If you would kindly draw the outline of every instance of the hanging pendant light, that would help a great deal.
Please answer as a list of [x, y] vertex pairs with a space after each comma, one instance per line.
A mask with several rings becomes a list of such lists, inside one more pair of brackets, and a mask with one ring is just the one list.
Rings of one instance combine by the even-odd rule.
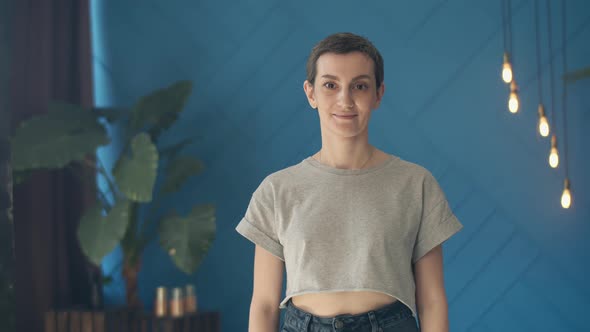
[[510, 84], [510, 93], [508, 103], [508, 108], [511, 113], [517, 113], [519, 109], [519, 104], [518, 89], [515, 81], [513, 79]]
[[549, 134], [550, 129], [549, 128], [549, 124], [546, 116], [545, 115], [544, 108], [543, 104], [539, 104], [538, 109], [538, 117], [539, 115], [538, 127], [540, 135], [546, 138]]
[[[567, 122], [567, 82], [563, 79], [562, 84], [563, 91], [562, 98], [563, 126], [564, 154], [564, 166], [565, 172], [564, 189], [561, 198], [561, 204], [564, 209], [569, 209], [572, 202], [572, 195], [570, 189], [569, 170], [568, 147]], [[562, 20], [561, 18], [562, 26], [562, 64], [564, 73], [566, 73], [568, 69], [567, 62], [567, 56], [566, 52], [567, 48], [566, 41], [566, 29], [567, 25], [566, 16], [566, 0], [562, 0]]]
[[503, 59], [504, 58], [502, 69], [502, 78], [505, 83], [509, 84], [512, 82], [513, 76], [512, 71], [512, 67], [510, 62], [508, 52], [507, 54], [505, 51]]
[[568, 178], [566, 178], [564, 182], [564, 189], [562, 193], [561, 200], [561, 204], [564, 209], [568, 209], [571, 205], [572, 200], [570, 188], [570, 183]]
[[557, 135], [556, 122], [556, 109], [555, 105], [556, 101], [554, 83], [554, 70], [553, 59], [552, 55], [553, 51], [551, 19], [551, 0], [546, 0], [547, 12], [547, 35], [549, 59], [549, 72], [550, 94], [551, 101], [550, 106], [551, 118], [551, 122], [553, 126], [552, 130], [553, 132], [551, 140], [551, 148], [549, 160], [549, 163], [552, 168], [557, 168], [559, 163], [559, 157], [557, 147], [557, 140], [556, 133]]
[[511, 59], [512, 47], [511, 22], [511, 0], [502, 0], [502, 20], [503, 40], [504, 46], [503, 61], [501, 75], [502, 79], [506, 84], [510, 84], [513, 80], [513, 71]]
[[553, 168], [557, 168], [559, 164], [559, 156], [557, 146], [557, 138], [554, 133], [551, 138], [551, 148], [549, 158], [549, 165]]
[[541, 57], [541, 52], [539, 24], [540, 19], [539, 8], [539, 0], [535, 0], [534, 5], [535, 3], [535, 26], [536, 48], [537, 75], [537, 83], [539, 103], [538, 108], [538, 131], [542, 137], [547, 137], [550, 130], [543, 103], [542, 82]]

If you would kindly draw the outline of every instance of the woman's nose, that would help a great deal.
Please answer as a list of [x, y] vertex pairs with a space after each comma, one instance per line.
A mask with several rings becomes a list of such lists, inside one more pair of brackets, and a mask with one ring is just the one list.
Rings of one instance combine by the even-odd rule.
[[351, 108], [355, 105], [353, 100], [351, 91], [348, 89], [342, 89], [340, 93], [339, 100], [340, 103], [342, 107], [347, 108]]

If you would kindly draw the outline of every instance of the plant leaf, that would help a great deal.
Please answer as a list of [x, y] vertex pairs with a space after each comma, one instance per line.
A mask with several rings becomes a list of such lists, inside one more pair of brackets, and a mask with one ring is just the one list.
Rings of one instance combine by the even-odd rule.
[[174, 214], [164, 217], [161, 221], [159, 231], [161, 247], [168, 252], [177, 267], [185, 273], [192, 274], [197, 268], [206, 254], [215, 237], [215, 207], [211, 204], [201, 204], [193, 207], [192, 211], [185, 217]]
[[117, 162], [113, 173], [120, 191], [127, 197], [132, 200], [138, 202], [148, 202], [152, 200], [152, 193], [154, 184], [156, 179], [158, 164], [158, 152], [155, 145], [152, 142], [148, 134], [144, 133], [140, 133], [131, 140], [131, 147], [129, 153], [123, 153]]
[[50, 111], [42, 115], [33, 117], [20, 123], [11, 140], [12, 148], [12, 168], [16, 171], [43, 168], [61, 168], [75, 160], [81, 160], [88, 154], [94, 153], [99, 146], [108, 144], [110, 140], [105, 129], [97, 120], [95, 116], [88, 110], [72, 104], [53, 102], [49, 106]]
[[[186, 146], [192, 143], [193, 142], [193, 138], [186, 138], [176, 143], [169, 146], [165, 147], [159, 149], [160, 153], [160, 159], [162, 160], [167, 159], [171, 159], [175, 158], [178, 153]], [[197, 137], [202, 138], [202, 135]]]
[[132, 111], [131, 129], [135, 132], [142, 130], [148, 125], [150, 133], [154, 140], [159, 136], [160, 132], [170, 127], [177, 119], [178, 114], [182, 111], [191, 92], [192, 88], [192, 82], [187, 80], [183, 80], [161, 89], [156, 90], [148, 95], [141, 98]]
[[83, 252], [94, 264], [99, 265], [104, 257], [114, 249], [119, 243], [123, 237], [129, 221], [129, 214], [130, 202], [125, 199], [117, 201], [115, 205], [106, 216], [102, 216], [102, 209], [100, 205], [96, 204], [91, 208], [88, 209], [80, 221], [78, 229], [78, 239]]
[[176, 158], [169, 163], [166, 169], [166, 178], [161, 190], [162, 194], [166, 194], [178, 191], [180, 188], [189, 177], [199, 174], [204, 168], [202, 161], [188, 156], [182, 156], [177, 158]]

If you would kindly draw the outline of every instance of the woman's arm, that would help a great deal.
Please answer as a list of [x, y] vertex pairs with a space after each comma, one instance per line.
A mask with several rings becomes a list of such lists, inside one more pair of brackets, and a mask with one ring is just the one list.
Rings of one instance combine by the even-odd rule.
[[249, 326], [248, 331], [253, 332], [275, 332], [279, 330], [279, 305], [281, 298], [281, 293], [283, 280], [284, 262], [261, 247], [256, 245], [255, 250], [253, 291], [250, 308], [249, 319]]
[[416, 301], [420, 325], [421, 332], [449, 332], [448, 310], [448, 306], [444, 287], [443, 268], [443, 260], [442, 245], [438, 245], [417, 261], [414, 266], [414, 270], [416, 285]]

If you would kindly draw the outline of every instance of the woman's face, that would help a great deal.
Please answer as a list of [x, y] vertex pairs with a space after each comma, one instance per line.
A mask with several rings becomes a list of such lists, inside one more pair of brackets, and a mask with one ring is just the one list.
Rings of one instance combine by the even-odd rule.
[[378, 108], [384, 91], [383, 83], [377, 90], [374, 72], [374, 64], [371, 58], [360, 52], [353, 52], [345, 54], [325, 53], [317, 59], [315, 83], [313, 86], [306, 80], [304, 84], [304, 89], [311, 107], [318, 109], [322, 130], [327, 130], [339, 136], [348, 137], [356, 136], [366, 130], [371, 115], [371, 111]]

